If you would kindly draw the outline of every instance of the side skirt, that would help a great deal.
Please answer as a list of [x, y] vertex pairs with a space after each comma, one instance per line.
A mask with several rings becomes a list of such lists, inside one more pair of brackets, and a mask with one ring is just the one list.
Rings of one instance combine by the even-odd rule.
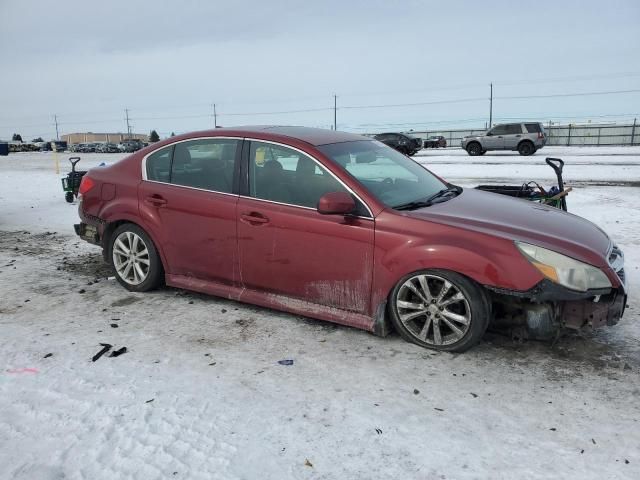
[[202, 280], [187, 276], [166, 274], [165, 281], [168, 286], [190, 290], [273, 309], [358, 328], [379, 334], [376, 330], [374, 318], [361, 314], [332, 307], [317, 304], [296, 298], [290, 297], [284, 295], [231, 286]]

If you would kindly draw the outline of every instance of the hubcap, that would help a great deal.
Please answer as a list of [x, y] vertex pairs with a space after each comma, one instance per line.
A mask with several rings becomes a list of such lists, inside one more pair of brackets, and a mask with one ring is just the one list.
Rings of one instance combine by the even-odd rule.
[[396, 312], [404, 327], [417, 339], [430, 345], [449, 345], [457, 342], [462, 339], [469, 329], [471, 322], [471, 313], [468, 300], [457, 286], [445, 279], [435, 275], [417, 275], [408, 279], [399, 289], [396, 298]]
[[121, 233], [114, 242], [112, 256], [115, 269], [120, 278], [130, 285], [137, 285], [143, 282], [148, 276], [150, 265], [149, 252], [142, 238], [135, 233], [126, 231]]

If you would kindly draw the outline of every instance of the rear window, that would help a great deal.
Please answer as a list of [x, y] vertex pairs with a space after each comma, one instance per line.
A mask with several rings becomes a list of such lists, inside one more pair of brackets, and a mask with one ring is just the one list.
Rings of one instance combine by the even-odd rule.
[[525, 126], [529, 134], [530, 133], [538, 133], [542, 132], [541, 124], [537, 123], [526, 123]]
[[147, 179], [152, 181], [165, 182], [169, 182], [170, 175], [171, 153], [173, 147], [168, 147], [153, 153], [146, 160], [146, 165]]

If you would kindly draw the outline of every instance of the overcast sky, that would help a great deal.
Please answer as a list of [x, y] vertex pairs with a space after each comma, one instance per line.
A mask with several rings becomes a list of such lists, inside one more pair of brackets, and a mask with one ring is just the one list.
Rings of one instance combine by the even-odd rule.
[[[401, 1], [212, 1], [95, 1], [0, 0], [0, 139], [18, 131], [26, 140], [38, 136], [54, 138], [53, 115], [57, 113], [61, 133], [92, 131], [126, 132], [125, 108], [129, 109], [134, 132], [147, 133], [154, 127], [162, 135], [212, 127], [211, 106], [215, 101], [219, 125], [266, 124], [296, 124], [329, 128], [333, 122], [333, 94], [337, 95], [339, 130], [371, 131], [484, 126], [488, 119], [489, 82], [494, 82], [494, 121], [519, 118], [569, 122], [591, 118], [594, 122], [640, 115], [640, 1]], [[572, 96], [555, 95], [629, 91], [635, 92]], [[306, 112], [267, 114], [262, 113], [301, 111]]]

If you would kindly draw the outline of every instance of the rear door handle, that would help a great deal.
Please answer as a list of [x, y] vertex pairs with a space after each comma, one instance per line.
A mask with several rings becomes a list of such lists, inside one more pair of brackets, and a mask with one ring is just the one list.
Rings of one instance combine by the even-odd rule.
[[269, 219], [263, 215], [257, 212], [251, 212], [249, 213], [244, 213], [240, 215], [241, 220], [245, 222], [253, 225], [269, 223]]
[[156, 194], [156, 195], [147, 196], [145, 199], [145, 203], [146, 203], [153, 206], [160, 207], [164, 206], [167, 204], [167, 200], [162, 197], [161, 196]]
[[518, 135], [514, 135], [517, 137], [521, 137], [521, 136], [519, 133]]

